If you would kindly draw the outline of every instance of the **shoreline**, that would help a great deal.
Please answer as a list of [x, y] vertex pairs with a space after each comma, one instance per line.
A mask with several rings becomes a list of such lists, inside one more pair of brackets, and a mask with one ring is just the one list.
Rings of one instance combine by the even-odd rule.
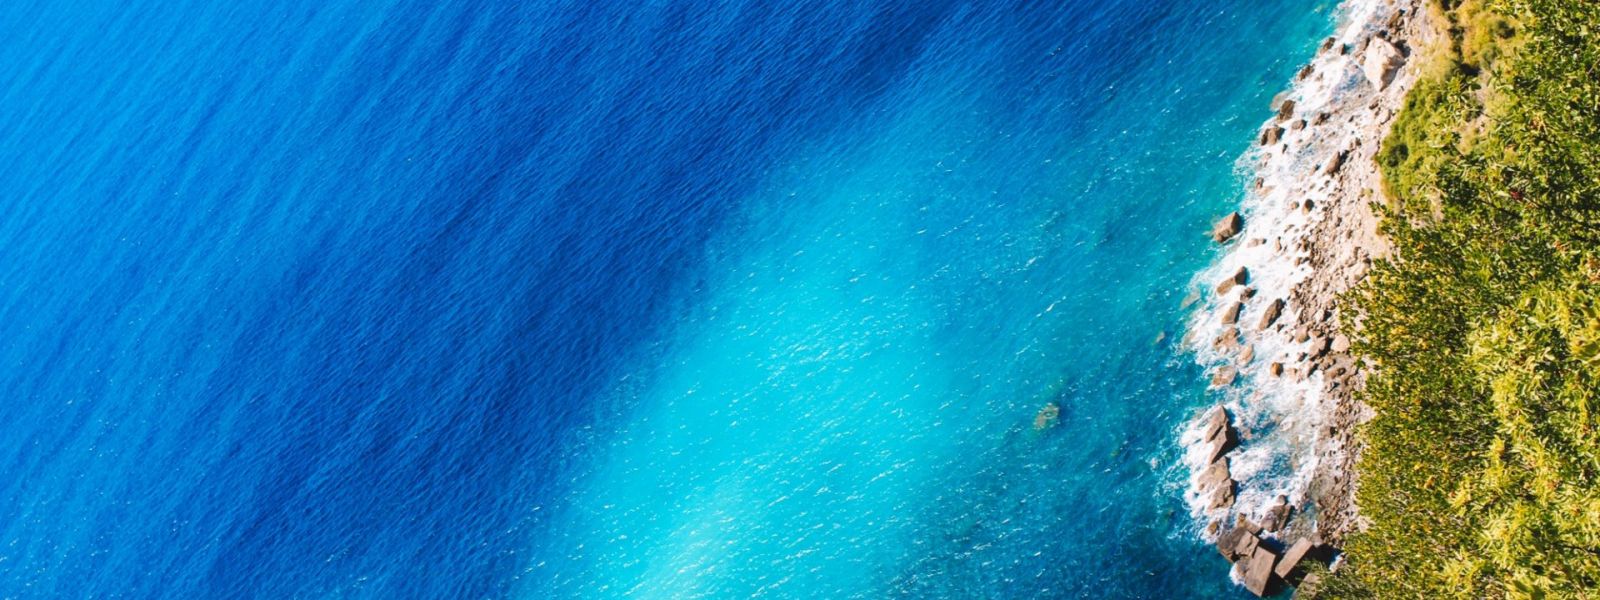
[[[1343, 312], [1339, 296], [1364, 279], [1373, 261], [1388, 254], [1370, 203], [1383, 200], [1382, 179], [1374, 156], [1416, 79], [1415, 67], [1432, 35], [1421, 0], [1348, 0], [1339, 7], [1339, 26], [1272, 105], [1274, 116], [1264, 123], [1251, 150], [1241, 158], [1241, 167], [1256, 176], [1238, 210], [1243, 223], [1220, 223], [1214, 234], [1227, 246], [1221, 257], [1193, 280], [1198, 298], [1184, 342], [1207, 372], [1215, 401], [1179, 433], [1190, 475], [1185, 497], [1205, 539], [1236, 564], [1231, 576], [1259, 595], [1290, 574], [1311, 547], [1330, 557], [1361, 521], [1355, 505], [1355, 464], [1361, 452], [1355, 430], [1372, 416], [1354, 395], [1365, 382], [1365, 369], [1349, 353], [1349, 330], [1360, 316]], [[1254, 556], [1260, 544], [1271, 560]]]

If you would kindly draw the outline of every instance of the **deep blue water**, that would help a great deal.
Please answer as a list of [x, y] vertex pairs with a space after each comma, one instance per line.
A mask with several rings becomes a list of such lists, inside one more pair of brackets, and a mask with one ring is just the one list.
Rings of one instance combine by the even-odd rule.
[[[1221, 558], [1197, 541], [1180, 497], [1174, 429], [1206, 401], [1199, 370], [1173, 348], [1189, 279], [1214, 256], [1201, 231], [1243, 193], [1236, 165], [1268, 103], [1332, 25], [1330, 0], [1075, 0], [1067, 2], [439, 2], [358, 0], [259, 2], [11, 0], [0, 7], [0, 536], [0, 597], [654, 597], [1238, 597]], [[1059, 427], [1034, 433], [1033, 414], [1051, 400], [1063, 407]]]

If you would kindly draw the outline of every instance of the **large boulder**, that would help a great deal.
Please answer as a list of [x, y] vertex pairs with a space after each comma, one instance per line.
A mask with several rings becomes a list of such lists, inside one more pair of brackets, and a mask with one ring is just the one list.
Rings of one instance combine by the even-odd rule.
[[1404, 57], [1400, 51], [1387, 41], [1381, 38], [1373, 37], [1368, 44], [1362, 66], [1363, 72], [1369, 82], [1378, 90], [1384, 90], [1392, 81], [1395, 74], [1405, 61]]
[[1226, 409], [1219, 405], [1213, 409], [1207, 420], [1206, 427], [1201, 443], [1211, 450], [1207, 462], [1211, 464], [1217, 463], [1226, 452], [1232, 449], [1237, 440], [1237, 436], [1230, 424]]
[[1284, 100], [1281, 105], [1279, 105], [1276, 115], [1278, 120], [1286, 120], [1293, 115], [1296, 108], [1296, 103], [1292, 100]]
[[1247, 590], [1259, 597], [1265, 596], [1273, 576], [1273, 569], [1278, 557], [1270, 549], [1257, 545], [1247, 562], [1243, 562], [1242, 577]]
[[1208, 468], [1203, 471], [1198, 479], [1198, 485], [1201, 490], [1210, 490], [1215, 489], [1219, 486], [1232, 483], [1230, 470], [1226, 459], [1219, 459], [1212, 463]]
[[1281, 140], [1281, 137], [1285, 130], [1282, 127], [1272, 126], [1262, 131], [1259, 143], [1263, 146], [1268, 146], [1276, 144]]
[[1308, 538], [1300, 538], [1287, 550], [1274, 570], [1275, 574], [1281, 578], [1287, 579], [1314, 548], [1314, 544]]
[[1234, 274], [1223, 280], [1219, 283], [1216, 289], [1218, 295], [1223, 295], [1237, 286], [1245, 284], [1248, 280], [1248, 270], [1244, 267], [1240, 267]]
[[1207, 510], [1215, 510], [1231, 508], [1235, 500], [1234, 482], [1230, 479], [1218, 487], [1212, 492], [1211, 501], [1208, 505]]
[[1275, 533], [1282, 529], [1287, 523], [1292, 511], [1292, 506], [1287, 503], [1287, 499], [1283, 496], [1278, 496], [1274, 505], [1268, 509], [1262, 520], [1262, 526], [1264, 530], [1270, 533]]
[[1273, 300], [1264, 311], [1259, 323], [1258, 329], [1264, 330], [1274, 324], [1281, 315], [1286, 302], [1282, 298]]
[[1336, 334], [1332, 340], [1330, 348], [1332, 352], [1339, 354], [1343, 354], [1349, 351], [1350, 347], [1350, 341], [1347, 335], [1341, 334]]
[[1221, 318], [1222, 325], [1233, 325], [1237, 324], [1244, 307], [1243, 302], [1235, 302], [1225, 310]]
[[1220, 554], [1230, 562], [1235, 562], [1240, 558], [1237, 549], [1243, 537], [1251, 534], [1246, 529], [1236, 527], [1225, 530], [1217, 539], [1216, 546]]
[[1212, 236], [1215, 241], [1219, 243], [1224, 243], [1236, 236], [1242, 230], [1244, 223], [1242, 216], [1236, 211], [1235, 211], [1217, 222], [1214, 226], [1212, 232]]
[[1323, 168], [1323, 174], [1329, 176], [1335, 175], [1339, 171], [1346, 160], [1348, 153], [1345, 151], [1339, 151], [1332, 156]]

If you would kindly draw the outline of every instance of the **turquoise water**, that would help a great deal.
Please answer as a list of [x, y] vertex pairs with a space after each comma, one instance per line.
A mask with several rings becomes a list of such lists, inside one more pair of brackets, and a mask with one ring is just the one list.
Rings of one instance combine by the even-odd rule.
[[[812, 3], [633, 3], [364, 0], [258, 3], [22, 0], [0, 11], [0, 355], [0, 597], [526, 597], [1015, 597], [1196, 598], [1241, 596], [1183, 506], [1177, 428], [1208, 401], [1199, 369], [1178, 347], [1190, 279], [1216, 256], [1203, 232], [1241, 198], [1247, 174], [1235, 170], [1270, 102], [1333, 24], [1328, 0]], [[1059, 425], [1035, 432], [1034, 415], [1049, 402], [1060, 405]]]
[[[1199, 371], [1177, 353], [1189, 280], [1212, 256], [1205, 227], [1241, 196], [1246, 178], [1233, 168], [1274, 94], [1331, 23], [1326, 4], [1264, 4], [1227, 10], [1123, 5], [1015, 15], [968, 12], [943, 23], [901, 80], [853, 121], [777, 163], [728, 226], [712, 238], [701, 277], [677, 292], [672, 324], [622, 374], [596, 418], [570, 494], [544, 507], [552, 535], [537, 546], [530, 587], [539, 595], [661, 597], [1211, 597], [1243, 594], [1226, 583], [1227, 563], [1199, 543], [1182, 499], [1175, 431], [1206, 400]], [[1038, 433], [1030, 423], [1049, 401], [1061, 405], [1060, 426]]]

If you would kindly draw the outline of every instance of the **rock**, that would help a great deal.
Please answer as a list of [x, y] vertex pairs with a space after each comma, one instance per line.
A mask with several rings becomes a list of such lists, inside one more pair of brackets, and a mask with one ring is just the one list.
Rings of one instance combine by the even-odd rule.
[[1333, 155], [1324, 167], [1322, 171], [1324, 175], [1332, 176], [1340, 170], [1347, 157], [1347, 151], [1341, 151]]
[[1392, 81], [1396, 72], [1405, 60], [1400, 51], [1387, 41], [1377, 38], [1372, 38], [1368, 44], [1362, 66], [1363, 72], [1370, 83], [1377, 89], [1383, 91]]
[[1203, 491], [1214, 490], [1223, 485], [1232, 483], [1231, 474], [1226, 459], [1218, 459], [1203, 471], [1197, 480], [1197, 487]]
[[1312, 358], [1319, 358], [1325, 353], [1328, 347], [1329, 341], [1327, 337], [1320, 335], [1310, 338], [1310, 345], [1308, 350]]
[[1308, 64], [1303, 66], [1301, 70], [1297, 74], [1297, 80], [1303, 80], [1310, 76], [1314, 71], [1314, 67], [1310, 64]]
[[1269, 373], [1274, 377], [1278, 377], [1282, 375], [1284, 371], [1284, 365], [1280, 362], [1272, 362], [1269, 366]]
[[1219, 369], [1214, 375], [1211, 381], [1211, 385], [1217, 387], [1226, 387], [1232, 385], [1235, 381], [1237, 377], [1237, 371], [1234, 367], [1226, 366]]
[[1229, 426], [1229, 419], [1225, 408], [1220, 404], [1211, 410], [1206, 418], [1206, 425], [1203, 437], [1203, 441], [1209, 442], [1225, 431]]
[[1054, 403], [1047, 403], [1036, 415], [1033, 424], [1035, 430], [1042, 430], [1055, 425], [1059, 417], [1060, 410], [1058, 405]]
[[1225, 408], [1218, 404], [1208, 418], [1202, 442], [1211, 448], [1207, 462], [1214, 465], [1227, 452], [1237, 443], [1237, 436], [1231, 425]]
[[1254, 356], [1254, 345], [1245, 345], [1240, 353], [1238, 361], [1240, 365], [1246, 365], [1252, 361]]
[[1236, 556], [1243, 558], [1247, 558], [1251, 557], [1256, 549], [1260, 547], [1260, 538], [1256, 533], [1242, 527], [1238, 528], [1244, 532], [1237, 542], [1234, 549]]
[[1212, 500], [1208, 506], [1208, 510], [1215, 510], [1231, 508], [1235, 500], [1234, 483], [1231, 479], [1217, 487], [1212, 494]]
[[1226, 559], [1231, 562], [1236, 562], [1240, 557], [1236, 550], [1242, 538], [1250, 533], [1241, 528], [1230, 528], [1219, 535], [1216, 542], [1216, 546], [1220, 554]]
[[1292, 130], [1297, 131], [1303, 129], [1306, 125], [1306, 121], [1303, 119], [1299, 119], [1292, 123], [1289, 128]]
[[1286, 304], [1282, 298], [1273, 300], [1266, 308], [1258, 325], [1258, 329], [1265, 330], [1271, 326], [1279, 319]]
[[1315, 545], [1307, 538], [1299, 538], [1285, 553], [1273, 572], [1279, 577], [1287, 580], [1299, 564], [1310, 552]]
[[1248, 272], [1246, 268], [1242, 267], [1231, 276], [1221, 281], [1218, 285], [1216, 289], [1218, 295], [1225, 294], [1236, 286], [1244, 284], [1248, 281]]
[[1222, 314], [1222, 324], [1227, 325], [1233, 325], [1237, 323], [1244, 306], [1242, 302], [1235, 302]]
[[1239, 294], [1241, 301], [1250, 299], [1254, 297], [1256, 293], [1255, 289], [1251, 287], [1245, 287], [1241, 289], [1240, 294]]
[[1241, 216], [1236, 210], [1217, 222], [1214, 226], [1212, 232], [1213, 239], [1218, 243], [1224, 243], [1236, 236], [1243, 229], [1244, 222]]
[[1230, 349], [1239, 345], [1238, 336], [1238, 330], [1236, 326], [1229, 326], [1214, 340], [1213, 346], [1218, 349]]
[[1296, 103], [1292, 100], [1285, 100], [1279, 107], [1276, 115], [1278, 120], [1285, 120], [1292, 116], [1296, 107]]
[[1259, 597], [1265, 596], [1273, 574], [1273, 569], [1278, 557], [1271, 550], [1257, 545], [1248, 561], [1244, 565], [1242, 572], [1242, 577], [1247, 590]]
[[1281, 137], [1285, 130], [1281, 127], [1273, 126], [1263, 130], [1260, 139], [1260, 145], [1265, 146], [1269, 146], [1277, 144], [1281, 139]]
[[1333, 353], [1343, 354], [1349, 351], [1350, 347], [1350, 340], [1345, 334], [1335, 334], [1331, 343], [1331, 349]]
[[1279, 496], [1275, 505], [1269, 508], [1265, 516], [1263, 517], [1262, 526], [1264, 530], [1270, 533], [1275, 533], [1282, 529], [1287, 523], [1292, 511], [1292, 507], [1287, 503], [1287, 499], [1283, 496]]

